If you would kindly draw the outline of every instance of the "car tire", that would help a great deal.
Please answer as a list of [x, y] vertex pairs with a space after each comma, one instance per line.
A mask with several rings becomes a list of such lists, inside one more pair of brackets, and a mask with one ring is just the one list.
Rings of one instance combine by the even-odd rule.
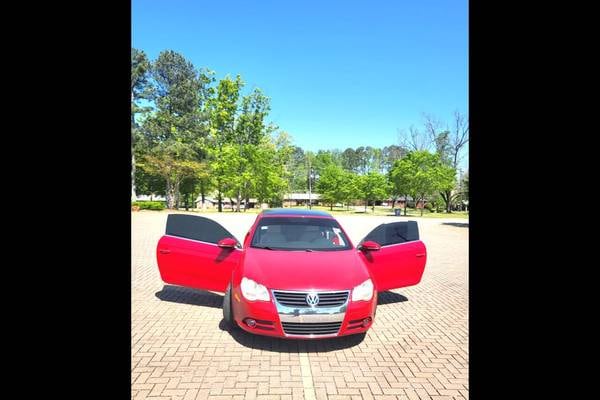
[[238, 327], [233, 316], [233, 312], [231, 296], [231, 283], [230, 283], [225, 293], [223, 300], [223, 318], [227, 326], [234, 329]]

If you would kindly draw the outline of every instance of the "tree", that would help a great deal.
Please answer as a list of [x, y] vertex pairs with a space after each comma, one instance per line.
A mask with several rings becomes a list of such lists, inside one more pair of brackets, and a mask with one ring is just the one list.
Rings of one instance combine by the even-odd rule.
[[[467, 118], [455, 110], [453, 117], [452, 132], [448, 129], [442, 130], [442, 123], [436, 118], [429, 114], [424, 114], [424, 123], [426, 131], [435, 147], [436, 152], [440, 157], [443, 164], [448, 166], [456, 171], [460, 160], [460, 153], [469, 140], [468, 135], [469, 130]], [[452, 185], [446, 185], [440, 194], [446, 205], [446, 212], [451, 214], [452, 208], [452, 200], [457, 196], [452, 194], [456, 189], [456, 182], [454, 178]]]
[[166, 189], [167, 207], [172, 209], [177, 206], [179, 198], [179, 185], [183, 179], [196, 174], [204, 153], [202, 149], [203, 139], [206, 135], [206, 125], [200, 110], [202, 99], [201, 95], [207, 78], [198, 72], [191, 63], [178, 53], [168, 50], [160, 53], [157, 59], [151, 66], [151, 76], [153, 85], [152, 98], [154, 109], [143, 122], [141, 126], [144, 155], [141, 165], [150, 173], [160, 175], [165, 179]]
[[372, 210], [374, 211], [375, 203], [374, 205], [375, 200], [385, 199], [388, 195], [389, 191], [389, 184], [386, 176], [376, 172], [369, 172], [368, 174], [360, 176], [358, 180], [358, 186], [363, 198], [365, 201], [365, 212], [367, 209], [368, 204], [371, 200], [373, 202], [373, 206]]
[[[392, 179], [396, 190], [407, 192], [418, 202], [424, 204], [426, 197], [433, 194], [437, 191], [442, 191], [453, 184], [455, 172], [452, 168], [442, 163], [438, 154], [434, 154], [427, 151], [412, 151], [396, 163], [394, 168], [391, 173]], [[421, 216], [423, 213], [423, 208], [421, 208]]]
[[230, 143], [225, 143], [218, 147], [210, 148], [209, 153], [211, 157], [210, 165], [212, 173], [218, 183], [218, 194], [220, 199], [224, 195], [230, 198], [236, 197], [243, 182], [247, 177], [240, 174], [240, 171], [245, 169], [245, 165], [251, 161], [241, 155], [238, 145]]
[[382, 150], [383, 167], [385, 172], [389, 172], [393, 168], [395, 161], [400, 159], [409, 151], [401, 146], [395, 145], [391, 145], [389, 146], [385, 146]]
[[358, 173], [360, 167], [360, 163], [359, 158], [356, 152], [353, 148], [348, 148], [342, 152], [340, 156], [341, 160], [341, 164], [344, 169], [351, 172]]
[[204, 207], [205, 202], [206, 194], [210, 191], [213, 186], [213, 181], [212, 176], [210, 172], [210, 164], [206, 161], [202, 161], [199, 165], [196, 171], [195, 177], [197, 181], [197, 188], [199, 193], [201, 197], [201, 202]]
[[270, 137], [265, 137], [258, 146], [254, 146], [249, 171], [255, 190], [255, 194], [259, 203], [267, 202], [271, 204], [279, 205], [287, 187], [287, 182], [285, 178], [284, 170], [285, 154], [280, 153], [287, 151], [282, 147], [279, 153], [275, 143], [270, 140]]
[[135, 146], [138, 126], [135, 119], [136, 114], [144, 110], [138, 107], [137, 102], [141, 99], [147, 96], [146, 90], [148, 86], [148, 72], [150, 68], [150, 64], [145, 53], [132, 47], [131, 52], [131, 144], [132, 148], [131, 152], [132, 160], [132, 169], [131, 173], [132, 179], [132, 201], [135, 201], [136, 197], [136, 179], [135, 156]]
[[333, 210], [333, 206], [335, 203], [342, 202], [350, 196], [348, 192], [347, 182], [349, 173], [339, 166], [333, 163], [331, 163], [322, 169], [320, 173], [320, 177], [316, 187], [323, 201], [330, 204], [330, 209]]
[[[249, 174], [247, 170], [249, 164], [242, 160], [250, 158], [252, 146], [257, 146], [266, 134], [266, 126], [264, 121], [270, 110], [270, 99], [264, 95], [260, 89], [255, 89], [251, 94], [242, 98], [240, 115], [236, 119], [235, 128], [236, 136], [236, 140], [239, 150], [239, 154], [242, 159], [238, 164], [238, 174], [242, 179], [238, 181], [235, 194], [237, 199], [236, 207], [236, 211], [240, 212], [240, 206], [243, 192], [248, 196], [250, 182]], [[248, 197], [246, 198], [246, 205], [248, 201]]]
[[223, 146], [228, 143], [235, 143], [235, 118], [238, 107], [238, 100], [240, 95], [240, 91], [244, 84], [239, 74], [234, 81], [228, 76], [218, 82], [216, 90], [216, 96], [212, 97], [208, 100], [208, 107], [210, 118], [210, 131], [211, 147], [215, 150], [213, 153], [213, 167], [216, 167], [215, 179], [218, 196], [218, 211], [222, 213], [222, 196], [225, 182], [222, 174], [226, 168], [225, 162], [227, 158], [223, 156]]
[[135, 173], [136, 190], [138, 194], [147, 195], [151, 196], [161, 195], [165, 196], [165, 190], [166, 184], [165, 180], [162, 176], [148, 173], [142, 168], [136, 168]]
[[[274, 139], [274, 143], [276, 152], [276, 162], [281, 170], [281, 177], [286, 182], [284, 190], [288, 194], [291, 189], [290, 183], [293, 176], [293, 170], [296, 161], [294, 160], [295, 150], [295, 146], [292, 146], [292, 137], [287, 132], [281, 131], [276, 136]], [[282, 205], [283, 203], [283, 197], [282, 200]]]
[[200, 164], [188, 155], [183, 155], [188, 150], [184, 145], [174, 142], [167, 146], [163, 146], [155, 148], [144, 158], [144, 162], [141, 165], [147, 173], [158, 175], [165, 179], [166, 189], [167, 208], [171, 209], [175, 209], [179, 201], [179, 186], [184, 178], [194, 176], [200, 167]]
[[382, 150], [378, 148], [371, 148], [370, 155], [370, 170], [379, 172], [380, 173], [384, 173], [384, 163]]
[[403, 158], [399, 160], [396, 160], [389, 174], [392, 187], [392, 193], [397, 197], [404, 196], [404, 216], [406, 216], [408, 199], [408, 195], [413, 192], [412, 187], [412, 178], [414, 171], [413, 163], [411, 158]]
[[291, 146], [291, 158], [289, 167], [290, 177], [289, 190], [292, 192], [304, 192], [308, 191], [307, 178], [308, 174], [307, 167], [308, 169], [308, 164], [304, 150], [300, 147], [296, 146]]
[[180, 194], [183, 198], [184, 206], [187, 212], [189, 208], [191, 202], [193, 208], [193, 203], [195, 199], [195, 195], [197, 191], [199, 180], [198, 176], [190, 176], [183, 179], [180, 185], [179, 190]]
[[423, 151], [429, 149], [431, 145], [431, 141], [429, 137], [425, 134], [417, 129], [414, 125], [411, 125], [408, 130], [408, 132], [404, 130], [398, 130], [398, 137], [401, 147], [408, 149], [410, 151]]

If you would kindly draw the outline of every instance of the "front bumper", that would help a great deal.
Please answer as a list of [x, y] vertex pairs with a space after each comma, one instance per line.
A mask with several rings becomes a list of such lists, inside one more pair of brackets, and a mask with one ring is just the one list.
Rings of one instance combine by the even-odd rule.
[[[370, 301], [364, 301], [352, 302], [350, 291], [346, 303], [340, 306], [330, 307], [291, 307], [280, 304], [275, 298], [272, 291], [270, 293], [271, 301], [248, 301], [242, 295], [240, 290], [237, 286], [232, 293], [232, 298], [234, 318], [237, 323], [243, 330], [255, 334], [294, 339], [319, 339], [350, 335], [365, 332], [373, 325], [377, 301], [377, 292], [375, 291]], [[255, 326], [249, 326], [246, 322], [249, 318], [256, 321]], [[325, 332], [336, 331], [333, 333], [309, 333], [313, 332], [319, 332], [319, 328]], [[370, 318], [370, 322], [363, 324], [363, 320]], [[288, 333], [284, 331], [284, 324]], [[331, 329], [336, 326], [340, 329]]]

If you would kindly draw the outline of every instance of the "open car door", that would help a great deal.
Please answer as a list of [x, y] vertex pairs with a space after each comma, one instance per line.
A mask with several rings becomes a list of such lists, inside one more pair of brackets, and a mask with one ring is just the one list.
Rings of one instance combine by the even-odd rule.
[[[416, 221], [407, 221], [382, 224], [369, 233], [359, 244], [359, 255], [369, 269], [374, 280], [374, 285], [379, 292], [392, 289], [415, 285], [419, 283], [423, 274], [426, 261], [426, 249], [424, 244], [419, 238], [418, 226]], [[373, 241], [381, 245], [380, 249], [375, 251], [360, 248], [364, 241]]]
[[[159, 241], [157, 247], [157, 262], [162, 280], [166, 283], [198, 289], [225, 292], [230, 281], [233, 269], [240, 260], [241, 252], [241, 247], [232, 234], [215, 221], [204, 217], [181, 214], [169, 214], [167, 219], [166, 232]], [[237, 242], [234, 247], [224, 248], [218, 246], [218, 242], [226, 238], [232, 238]]]

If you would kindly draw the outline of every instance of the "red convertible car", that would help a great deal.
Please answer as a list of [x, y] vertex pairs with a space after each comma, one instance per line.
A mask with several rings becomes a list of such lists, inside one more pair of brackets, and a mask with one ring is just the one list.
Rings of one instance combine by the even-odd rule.
[[215, 221], [204, 217], [181, 214], [168, 214], [166, 233], [159, 241], [157, 247], [157, 259], [161, 277], [165, 283], [211, 291], [224, 292], [223, 311], [224, 320], [234, 327], [238, 326], [251, 333], [288, 338], [325, 338], [366, 332], [373, 323], [376, 310], [378, 292], [414, 285], [420, 282], [426, 262], [426, 247], [420, 239], [416, 221], [394, 222], [380, 225], [368, 234], [355, 248], [338, 222], [326, 212], [291, 209], [269, 209], [259, 214], [242, 243]]

